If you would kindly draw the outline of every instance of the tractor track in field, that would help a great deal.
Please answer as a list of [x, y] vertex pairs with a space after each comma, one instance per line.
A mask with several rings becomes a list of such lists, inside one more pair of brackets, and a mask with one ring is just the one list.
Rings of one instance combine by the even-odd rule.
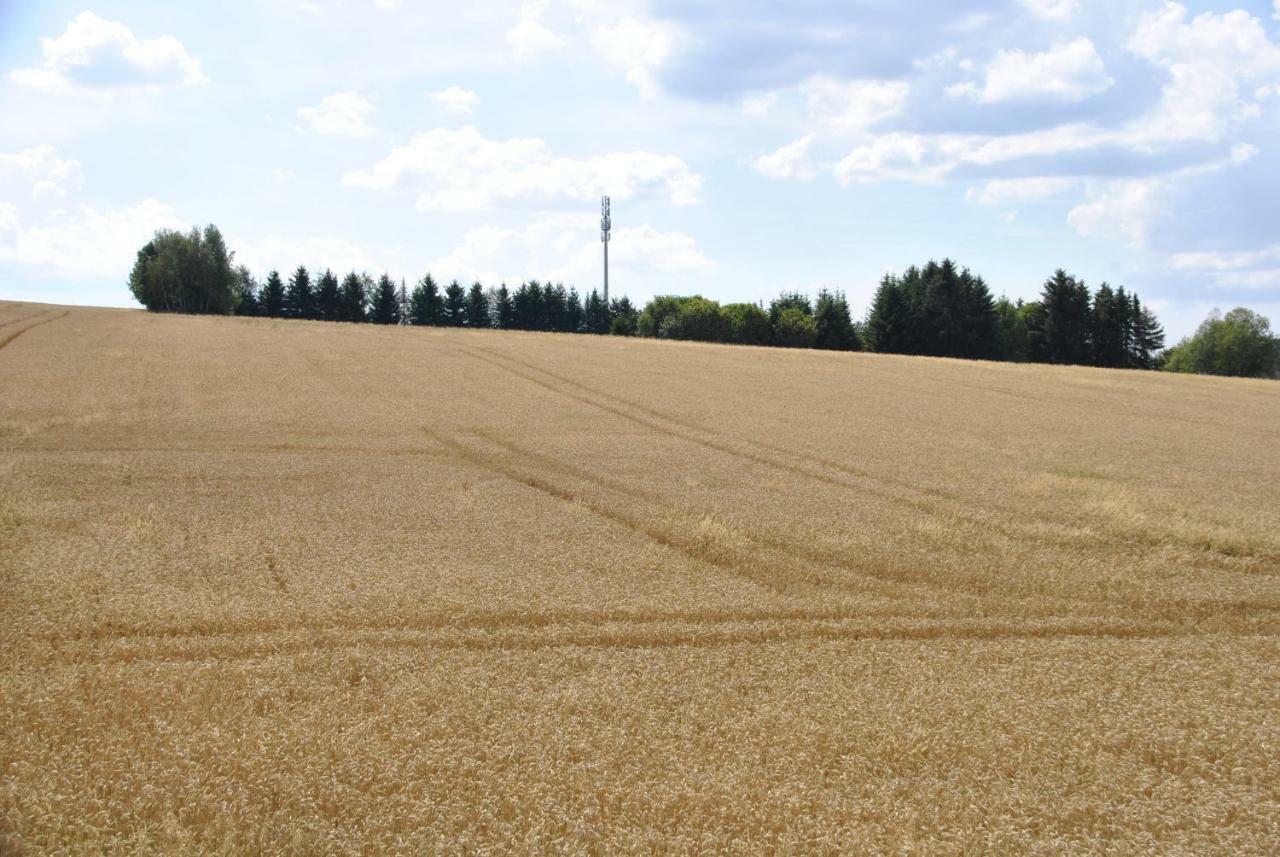
[[1, 337], [0, 338], [0, 350], [4, 349], [21, 336], [31, 330], [65, 317], [69, 314], [69, 310], [48, 318], [44, 318], [18, 330]]

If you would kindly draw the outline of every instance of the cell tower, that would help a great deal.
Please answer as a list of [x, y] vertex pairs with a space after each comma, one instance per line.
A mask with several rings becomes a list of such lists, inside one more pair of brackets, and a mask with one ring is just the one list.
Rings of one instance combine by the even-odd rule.
[[608, 249], [611, 230], [610, 196], [603, 196], [601, 207], [601, 238], [603, 246], [603, 258], [604, 262], [603, 273], [603, 296], [606, 308], [609, 304], [609, 284]]

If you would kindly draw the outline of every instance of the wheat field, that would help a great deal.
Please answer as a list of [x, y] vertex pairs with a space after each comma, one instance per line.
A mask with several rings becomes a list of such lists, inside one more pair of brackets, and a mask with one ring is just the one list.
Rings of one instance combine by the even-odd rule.
[[1280, 385], [1271, 382], [542, 334], [362, 326], [0, 303], [0, 851], [7, 853], [849, 853], [1278, 853], [1280, 824]]

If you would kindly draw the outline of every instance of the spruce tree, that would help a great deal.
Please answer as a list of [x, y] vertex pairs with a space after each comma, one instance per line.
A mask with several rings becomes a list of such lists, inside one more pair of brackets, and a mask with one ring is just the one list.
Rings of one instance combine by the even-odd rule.
[[1044, 309], [1042, 344], [1045, 358], [1048, 362], [1064, 364], [1089, 364], [1092, 360], [1092, 349], [1090, 339], [1090, 294], [1084, 283], [1058, 269], [1044, 285], [1040, 302]]
[[340, 287], [338, 279], [330, 269], [326, 269], [319, 279], [316, 291], [316, 314], [318, 318], [331, 321], [340, 319]]
[[868, 345], [876, 352], [887, 353], [912, 353], [914, 334], [912, 327], [914, 320], [908, 297], [902, 284], [893, 275], [885, 274], [875, 295], [866, 325]]
[[491, 327], [491, 322], [488, 296], [484, 292], [483, 286], [478, 281], [473, 283], [468, 292], [466, 304], [466, 324], [471, 327], [486, 328]]
[[305, 266], [299, 266], [291, 277], [285, 294], [285, 314], [292, 318], [310, 319], [316, 317], [315, 298], [311, 284], [310, 276]]
[[445, 290], [444, 303], [444, 323], [449, 326], [461, 327], [465, 322], [466, 316], [466, 292], [457, 280], [453, 280]]
[[263, 285], [258, 301], [264, 315], [275, 318], [282, 317], [285, 311], [285, 288], [278, 271], [272, 269]]
[[626, 296], [612, 300], [609, 308], [610, 316], [610, 335], [635, 336], [638, 330], [639, 312]]
[[396, 286], [390, 276], [384, 273], [379, 279], [375, 291], [369, 320], [375, 324], [392, 325], [399, 323], [399, 304]]
[[495, 320], [496, 326], [501, 329], [509, 329], [513, 327], [515, 315], [514, 307], [508, 287], [503, 282], [497, 291], [494, 304]]
[[587, 296], [584, 303], [584, 317], [583, 324], [586, 331], [591, 333], [602, 334], [609, 332], [610, 324], [610, 319], [607, 305], [597, 290], [593, 289]]
[[352, 271], [343, 280], [340, 292], [339, 311], [339, 320], [353, 322], [363, 322], [367, 320], [368, 291], [365, 276]]
[[444, 304], [436, 283], [428, 272], [415, 287], [410, 298], [410, 324], [423, 326], [430, 325], [440, 325], [444, 323]]
[[1160, 361], [1165, 342], [1165, 332], [1155, 315], [1148, 308], [1141, 304], [1137, 294], [1133, 294], [1131, 298], [1130, 311], [1133, 332], [1132, 363], [1136, 368], [1155, 369], [1160, 365]]
[[1104, 282], [1098, 288], [1093, 297], [1090, 318], [1091, 337], [1095, 364], [1102, 367], [1119, 368], [1129, 364], [1129, 355], [1125, 347], [1125, 339], [1131, 336], [1131, 331], [1127, 334], [1126, 329], [1129, 316], [1128, 298], [1121, 301], [1108, 283]]
[[815, 304], [814, 317], [817, 327], [817, 335], [815, 347], [822, 349], [839, 350], [860, 350], [859, 338], [853, 324], [846, 297], [843, 292], [832, 292], [822, 289]]

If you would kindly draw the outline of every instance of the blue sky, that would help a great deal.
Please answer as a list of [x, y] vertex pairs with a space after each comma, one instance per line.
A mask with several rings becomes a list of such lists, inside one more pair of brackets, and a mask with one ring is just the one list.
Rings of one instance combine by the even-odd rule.
[[131, 306], [125, 280], [135, 252], [156, 228], [215, 222], [255, 273], [306, 265], [484, 282], [554, 279], [588, 290], [599, 282], [598, 199], [613, 196], [612, 287], [640, 301], [656, 293], [699, 293], [724, 301], [766, 299], [783, 289], [843, 288], [860, 312], [884, 272], [948, 255], [985, 276], [995, 293], [1030, 299], [1055, 267], [1136, 290], [1156, 309], [1173, 337], [1189, 333], [1211, 308], [1243, 304], [1280, 318], [1280, 1], [1178, 3], [1142, 0], [742, 1], [556, 0], [448, 4], [407, 0], [260, 0], [254, 3], [0, 2], [0, 298]]

